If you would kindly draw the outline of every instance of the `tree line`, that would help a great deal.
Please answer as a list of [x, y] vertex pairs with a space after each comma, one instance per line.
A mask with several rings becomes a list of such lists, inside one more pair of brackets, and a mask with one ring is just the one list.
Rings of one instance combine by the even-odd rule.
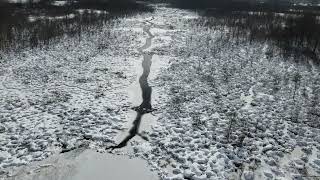
[[171, 5], [182, 8], [189, 8], [197, 10], [204, 17], [198, 20], [198, 24], [202, 24], [206, 26], [210, 26], [215, 29], [228, 28], [229, 32], [225, 38], [230, 40], [230, 38], [234, 39], [239, 42], [243, 41], [251, 43], [256, 40], [261, 41], [273, 41], [281, 50], [281, 55], [304, 54], [312, 58], [319, 60], [320, 36], [320, 6], [311, 6], [318, 3], [310, 1], [310, 6], [298, 6], [290, 1], [267, 0], [262, 3], [260, 1], [250, 0], [246, 1], [240, 0], [228, 0], [224, 1], [214, 0], [171, 0]]
[[[121, 16], [134, 15], [132, 14], [143, 12], [151, 12], [153, 9], [149, 6], [129, 0], [123, 0], [115, 2], [115, 0], [106, 1], [102, 0], [92, 1], [88, 1], [84, 0], [78, 3], [72, 0], [68, 0], [68, 3], [64, 6], [54, 6], [52, 0], [31, 0], [24, 3], [10, 3], [6, 0], [0, 0], [1, 4], [0, 9], [0, 50], [4, 51], [14, 49], [19, 49], [27, 47], [36, 47], [45, 45], [58, 39], [64, 35], [73, 36], [78, 36], [81, 41], [81, 34], [87, 31], [93, 30], [97, 30], [106, 23], [111, 23], [110, 19], [115, 19]], [[100, 10], [108, 12], [99, 14], [90, 12], [90, 9], [96, 10]], [[85, 9], [81, 14], [77, 11], [78, 9]], [[56, 21], [54, 17], [61, 17]], [[70, 13], [74, 16], [69, 17]]]

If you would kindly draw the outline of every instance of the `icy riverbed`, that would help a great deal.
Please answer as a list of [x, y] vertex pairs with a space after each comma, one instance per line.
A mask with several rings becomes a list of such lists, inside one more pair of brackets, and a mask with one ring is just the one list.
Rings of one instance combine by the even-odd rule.
[[147, 163], [143, 160], [136, 158], [130, 158], [127, 156], [120, 156], [95, 152], [91, 150], [79, 149], [60, 155], [53, 156], [41, 162], [35, 163], [28, 167], [17, 170], [14, 174], [10, 174], [8, 180], [86, 180], [90, 179], [101, 180], [112, 179], [116, 180], [139, 179], [158, 180], [157, 174], [149, 170]]

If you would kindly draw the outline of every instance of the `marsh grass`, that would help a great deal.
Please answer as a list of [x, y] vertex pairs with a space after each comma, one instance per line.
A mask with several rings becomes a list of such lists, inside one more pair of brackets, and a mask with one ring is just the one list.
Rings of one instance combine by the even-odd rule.
[[223, 28], [227, 27], [229, 31], [227, 38], [236, 40], [238, 42], [244, 42], [251, 43], [254, 41], [261, 41], [263, 42], [272, 41], [276, 46], [281, 48], [281, 54], [285, 56], [290, 56], [295, 53], [306, 55], [313, 59], [318, 59], [320, 36], [320, 23], [316, 14], [307, 13], [297, 14], [266, 12], [232, 12], [229, 14], [223, 14], [207, 15], [201, 20], [204, 25], [213, 28]]
[[[251, 43], [254, 41], [267, 42], [271, 42], [275, 44], [275, 47], [280, 47], [281, 51], [280, 53], [284, 56], [300, 55], [303, 54], [315, 60], [319, 61], [320, 43], [320, 6], [297, 6], [287, 3], [255, 3], [257, 4], [246, 2], [237, 3], [230, 1], [214, 1], [201, 0], [198, 2], [187, 0], [183, 2], [181, 0], [172, 1], [173, 7], [186, 8], [195, 10], [202, 15], [200, 19], [195, 19], [193, 23], [197, 26], [209, 27], [216, 30], [227, 32], [223, 38], [227, 41], [235, 41], [238, 43]], [[271, 56], [275, 53], [272, 48], [269, 55]]]
[[30, 48], [48, 45], [49, 44], [58, 40], [64, 35], [71, 36], [77, 36], [81, 41], [81, 34], [84, 32], [98, 30], [106, 23], [112, 23], [112, 20], [125, 16], [133, 15], [138, 13], [151, 12], [154, 10], [147, 5], [142, 3], [120, 4], [108, 4], [86, 3], [73, 3], [62, 6], [57, 6], [47, 3], [19, 4], [7, 4], [9, 3], [0, 5], [0, 50], [3, 51], [17, 50], [25, 48]]

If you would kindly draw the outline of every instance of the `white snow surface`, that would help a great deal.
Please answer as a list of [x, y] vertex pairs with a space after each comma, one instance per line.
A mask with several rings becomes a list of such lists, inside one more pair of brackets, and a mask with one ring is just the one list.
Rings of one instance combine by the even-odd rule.
[[54, 1], [53, 0], [52, 5], [57, 6], [64, 6], [68, 4], [68, 2], [66, 1]]
[[[307, 117], [309, 99], [317, 95], [319, 84], [319, 68], [315, 67], [313, 63], [294, 64], [292, 60], [285, 60], [277, 54], [269, 60], [266, 55], [273, 44], [256, 42], [249, 44], [239, 44], [231, 41], [229, 45], [224, 44], [223, 38], [228, 31], [227, 29], [219, 31], [205, 27], [196, 23], [197, 14], [187, 11], [159, 7], [151, 20], [155, 25], [151, 32], [156, 35], [153, 46], [149, 50], [167, 61], [160, 74], [151, 82], [157, 94], [155, 98], [158, 120], [149, 136], [149, 141], [136, 146], [137, 151], [162, 173], [164, 179], [283, 179], [307, 178], [320, 175], [319, 161], [320, 155], [320, 130], [308, 122]], [[301, 85], [298, 89], [298, 95], [295, 104], [292, 99], [293, 87], [292, 77], [298, 71], [301, 76]], [[289, 119], [293, 112], [291, 108], [301, 108], [298, 115], [298, 123]], [[150, 147], [147, 153], [143, 145], [148, 143]], [[289, 82], [281, 80], [281, 77], [287, 77]], [[305, 93], [307, 97], [301, 95]]]
[[63, 149], [70, 149], [80, 146], [84, 140], [92, 140], [92, 147], [104, 148], [109, 144], [114, 142], [114, 138], [126, 120], [126, 113], [130, 106], [125, 88], [133, 82], [137, 75], [134, 66], [141, 61], [136, 49], [140, 44], [139, 37], [143, 36], [142, 32], [132, 31], [121, 27], [128, 26], [124, 19], [118, 19], [112, 26], [106, 25], [103, 30], [96, 33], [83, 33], [82, 39], [66, 37], [55, 44], [45, 48], [27, 49], [17, 52], [4, 53], [0, 71], [0, 103], [0, 171], [12, 166], [18, 166], [27, 164], [32, 161], [38, 161], [46, 158], [52, 154]]
[[[154, 64], [158, 69], [151, 73], [149, 81], [153, 88], [152, 106], [157, 110], [152, 114], [157, 118], [150, 131], [141, 132], [148, 140], [133, 139], [129, 145], [133, 151], [116, 150], [116, 153], [137, 156], [146, 160], [160, 175], [162, 179], [243, 179], [247, 180], [260, 179], [294, 179], [320, 175], [320, 130], [312, 126], [306, 117], [310, 105], [308, 100], [315, 98], [319, 80], [319, 68], [311, 64], [295, 64], [278, 55], [268, 59], [266, 53], [273, 44], [254, 42], [250, 45], [232, 42], [227, 46], [223, 40], [228, 30], [217, 31], [197, 24], [197, 14], [189, 11], [170, 8], [158, 4], [154, 13], [121, 19], [112, 27], [106, 27], [105, 31], [84, 36], [81, 42], [68, 38], [47, 49], [25, 50], [17, 54], [13, 53], [6, 55], [7, 62], [1, 66], [0, 73], [2, 80], [0, 86], [1, 95], [0, 118], [0, 171], [13, 166], [24, 165], [36, 160], [42, 160], [65, 147], [78, 147], [89, 140], [92, 148], [101, 149], [115, 142], [115, 137], [126, 129], [127, 113], [130, 106], [127, 89], [136, 79], [136, 65], [141, 63], [141, 58], [136, 49], [142, 46], [147, 35], [138, 29], [147, 23], [152, 24], [151, 33], [155, 36], [151, 47], [145, 51], [154, 54]], [[301, 76], [301, 85], [297, 90], [295, 102], [292, 98], [294, 84], [291, 75], [297, 71]], [[289, 119], [295, 112], [299, 112], [297, 122]], [[111, 33], [112, 38], [101, 38]]]
[[30, 22], [34, 22], [38, 20], [48, 20], [52, 21], [59, 20], [68, 19], [72, 19], [76, 17], [75, 14], [67, 14], [69, 15], [59, 16], [34, 16], [30, 15], [28, 18], [29, 23]]
[[77, 9], [76, 12], [78, 12], [80, 14], [88, 13], [89, 14], [98, 14], [96, 15], [104, 14], [108, 14], [108, 12], [103, 10], [91, 9]]

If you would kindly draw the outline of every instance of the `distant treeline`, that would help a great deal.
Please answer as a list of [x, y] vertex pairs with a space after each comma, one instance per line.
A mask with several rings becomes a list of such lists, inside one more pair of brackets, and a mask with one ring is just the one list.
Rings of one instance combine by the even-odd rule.
[[[297, 6], [305, 7], [306, 8], [310, 8], [310, 6], [309, 7], [296, 4], [296, 1], [290, 0], [168, 0], [166, 1], [173, 5], [182, 8], [189, 8], [193, 9], [202, 8], [220, 8], [237, 10], [241, 10], [257, 8], [264, 8], [265, 10], [274, 9], [281, 9], [290, 7], [294, 5]], [[309, 2], [306, 4], [316, 6], [320, 3], [318, 0], [317, 0], [308, 0], [303, 2]], [[301, 4], [305, 4], [307, 3], [303, 3]]]
[[229, 39], [230, 38], [237, 40], [238, 42], [242, 41], [251, 42], [256, 40], [261, 41], [271, 41], [281, 48], [283, 55], [290, 55], [293, 53], [305, 54], [315, 59], [319, 60], [320, 34], [320, 8], [318, 5], [318, 1], [311, 2], [309, 6], [304, 6], [295, 4], [290, 1], [270, 0], [261, 1], [249, 0], [174, 0], [170, 0], [171, 4], [177, 7], [184, 8], [195, 9], [203, 15], [203, 18], [198, 20], [198, 23], [218, 29], [223, 29], [228, 28], [229, 33], [225, 38]]
[[[78, 3], [74, 1], [70, 1], [66, 5], [62, 6], [53, 5], [51, 1], [28, 1], [28, 3], [3, 3], [0, 7], [0, 50], [4, 51], [14, 49], [19, 49], [27, 47], [36, 47], [44, 45], [59, 39], [63, 35], [78, 36], [80, 41], [82, 32], [87, 32], [91, 29], [96, 31], [106, 23], [111, 23], [109, 20], [122, 16], [132, 15], [136, 13], [154, 11], [151, 7], [142, 3], [136, 3], [132, 1], [121, 1], [126, 3], [122, 4], [118, 2], [114, 3], [114, 1], [98, 1], [95, 2], [91, 1], [82, 1]], [[100, 10], [101, 13], [95, 13]]]
[[214, 11], [216, 12], [207, 12], [206, 16], [201, 20], [204, 25], [207, 26], [218, 29], [224, 28], [228, 28], [229, 32], [225, 38], [233, 39], [239, 42], [243, 41], [248, 42], [259, 41], [266, 42], [271, 41], [281, 48], [281, 53], [284, 55], [289, 55], [297, 53], [307, 55], [315, 59], [319, 59], [320, 35], [320, 26], [319, 19], [315, 16], [311, 14], [306, 14], [296, 15], [279, 13], [263, 12], [244, 12], [222, 13]]
[[[131, 3], [136, 1], [134, 0], [64, 0], [68, 2], [86, 3], [101, 3]], [[17, 0], [19, 1], [14, 1], [17, 4], [23, 4], [40, 3], [51, 3], [55, 1], [56, 0]], [[9, 3], [14, 2], [11, 0], [0, 0], [0, 3], [3, 4], [5, 3]]]

